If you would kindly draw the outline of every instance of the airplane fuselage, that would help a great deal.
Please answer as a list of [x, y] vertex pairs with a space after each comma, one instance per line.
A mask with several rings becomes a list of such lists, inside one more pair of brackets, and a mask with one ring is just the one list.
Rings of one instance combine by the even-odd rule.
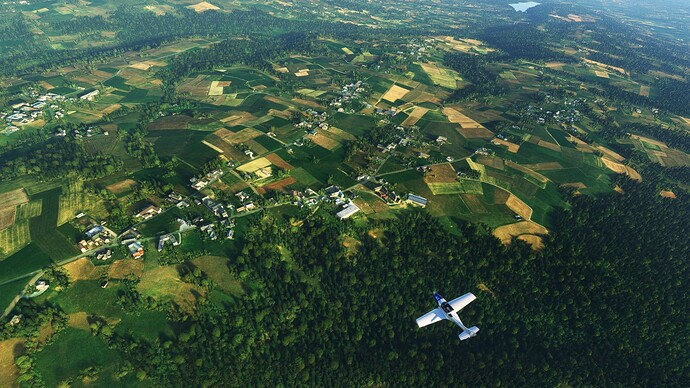
[[434, 293], [434, 296], [446, 319], [453, 322], [460, 327], [463, 331], [467, 331], [468, 329], [462, 322], [458, 316], [457, 313], [449, 303], [438, 293]]

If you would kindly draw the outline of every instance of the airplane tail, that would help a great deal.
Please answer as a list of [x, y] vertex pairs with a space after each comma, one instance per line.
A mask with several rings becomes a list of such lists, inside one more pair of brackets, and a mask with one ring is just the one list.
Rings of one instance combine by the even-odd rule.
[[460, 340], [465, 340], [475, 336], [479, 330], [479, 328], [475, 326], [473, 326], [465, 330], [461, 333], [459, 335]]

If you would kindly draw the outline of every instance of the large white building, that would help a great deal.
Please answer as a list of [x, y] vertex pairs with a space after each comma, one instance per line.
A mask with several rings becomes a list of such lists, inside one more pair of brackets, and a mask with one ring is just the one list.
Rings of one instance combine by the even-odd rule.
[[356, 213], [360, 211], [360, 208], [354, 204], [353, 203], [349, 203], [343, 210], [339, 211], [336, 215], [339, 219], [346, 219], [350, 217]]

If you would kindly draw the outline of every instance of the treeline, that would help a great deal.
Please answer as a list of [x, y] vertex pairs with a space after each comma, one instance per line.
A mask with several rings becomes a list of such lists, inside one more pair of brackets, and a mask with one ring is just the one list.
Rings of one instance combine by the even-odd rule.
[[100, 153], [90, 153], [86, 151], [81, 143], [70, 138], [50, 139], [45, 143], [28, 149], [24, 148], [16, 149], [5, 154], [0, 158], [0, 179], [7, 180], [27, 175], [34, 175], [41, 179], [56, 179], [75, 175], [87, 179], [99, 178], [113, 173], [122, 168], [122, 161], [113, 156]]

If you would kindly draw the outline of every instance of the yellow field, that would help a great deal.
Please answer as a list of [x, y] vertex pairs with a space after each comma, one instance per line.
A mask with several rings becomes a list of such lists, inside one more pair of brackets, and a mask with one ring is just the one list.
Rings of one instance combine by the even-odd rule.
[[516, 153], [519, 151], [520, 146], [517, 144], [507, 141], [497, 138], [493, 140], [492, 141], [500, 145], [506, 146], [507, 147], [509, 152]]
[[320, 146], [329, 150], [333, 150], [339, 147], [340, 143], [336, 140], [324, 134], [323, 131], [319, 131], [319, 132], [309, 138], [315, 143]]
[[210, 10], [219, 10], [220, 8], [210, 3], [204, 1], [196, 4], [185, 7], [193, 10], [199, 13], [204, 12]]
[[81, 280], [92, 280], [99, 279], [101, 274], [106, 269], [103, 267], [95, 267], [91, 260], [87, 258], [82, 258], [75, 261], [65, 265], [63, 267], [67, 272], [71, 282], [75, 282]]
[[1, 209], [0, 210], [0, 230], [3, 230], [7, 228], [12, 226], [15, 222], [16, 216], [16, 207], [6, 207]]
[[305, 77], [309, 75], [309, 69], [299, 69], [298, 71], [293, 74], [298, 77]]
[[411, 126], [416, 124], [429, 110], [429, 109], [423, 107], [417, 106], [416, 106], [406, 119], [405, 119], [401, 125], [404, 126]]
[[218, 96], [223, 95], [224, 86], [225, 87], [229, 86], [231, 85], [231, 81], [212, 81], [209, 87], [208, 94], [210, 96]]
[[262, 168], [269, 167], [272, 163], [267, 158], [263, 157], [251, 161], [245, 164], [238, 167], [237, 170], [244, 172], [252, 173]]
[[672, 191], [670, 191], [664, 190], [659, 193], [660, 196], [664, 198], [674, 199], [676, 198], [676, 194]]
[[461, 38], [457, 39], [451, 36], [440, 36], [435, 38], [443, 44], [442, 48], [452, 50], [461, 51], [466, 53], [479, 54], [486, 54], [495, 51], [495, 50], [491, 48], [485, 47], [483, 42], [475, 39], [465, 39]]
[[121, 279], [125, 278], [130, 275], [133, 275], [137, 277], [141, 277], [143, 273], [144, 267], [144, 262], [141, 260], [137, 260], [129, 258], [128, 259], [118, 260], [113, 263], [109, 268], [108, 273], [108, 277], [116, 279]]
[[345, 47], [343, 47], [342, 50], [344, 52], [348, 55], [350, 55], [354, 54], [349, 48]]
[[456, 172], [450, 164], [442, 164], [430, 166], [430, 171], [426, 173], [423, 180], [427, 183], [451, 183], [456, 182], [457, 178]]
[[454, 71], [450, 69], [446, 68], [442, 68], [433, 63], [418, 63], [436, 85], [450, 89], [455, 89], [457, 86], [457, 81], [462, 81], [462, 78]]
[[13, 207], [29, 201], [29, 199], [24, 190], [20, 188], [15, 190], [3, 193], [0, 194], [0, 208]]
[[234, 133], [226, 129], [221, 129], [215, 132], [215, 134], [222, 138], [225, 141], [231, 144], [237, 144], [244, 143], [257, 137], [258, 137], [264, 134], [256, 129], [250, 128], [244, 128], [238, 132]]
[[493, 137], [493, 133], [477, 122], [453, 108], [444, 107], [443, 112], [451, 123], [459, 124], [461, 128], [458, 130], [463, 137], [468, 138], [479, 138], [488, 139]]
[[533, 210], [527, 204], [517, 197], [512, 194], [507, 198], [506, 205], [513, 211], [517, 214], [521, 216], [525, 220], [530, 220]]
[[493, 233], [495, 237], [501, 240], [502, 243], [506, 244], [510, 243], [512, 237], [516, 237], [522, 235], [543, 235], [548, 234], [548, 230], [542, 226], [532, 221], [522, 221], [517, 223], [501, 226], [495, 229]]
[[205, 140], [202, 140], [202, 144], [203, 144], [222, 154], [224, 153], [224, 150], [223, 150], [216, 146], [210, 143]]
[[625, 160], [625, 158], [617, 153], [607, 148], [602, 146], [598, 146], [597, 149], [606, 155], [615, 160], [620, 162]]
[[398, 100], [403, 98], [409, 91], [410, 90], [406, 89], [394, 84], [390, 88], [382, 97], [382, 99], [390, 102], [394, 102]]
[[608, 73], [603, 71], [594, 71], [595, 75], [598, 77], [602, 78], [606, 78], [606, 79], [610, 78]]
[[105, 188], [110, 191], [114, 194], [120, 194], [127, 191], [131, 189], [137, 184], [134, 180], [130, 179], [127, 179], [123, 180], [107, 186]]
[[601, 158], [602, 161], [607, 168], [619, 174], [623, 174], [627, 175], [632, 179], [638, 181], [642, 181], [642, 177], [637, 171], [630, 167], [604, 158]]
[[166, 62], [150, 61], [142, 61], [144, 62], [139, 62], [132, 64], [129, 65], [129, 67], [140, 70], [144, 70], [144, 71], [148, 70], [152, 67], [156, 66], [158, 67], [162, 67], [166, 66]]
[[22, 339], [16, 338], [11, 339], [0, 342], [0, 386], [5, 387], [19, 387], [17, 380], [19, 376], [19, 370], [15, 363], [15, 358], [24, 354], [25, 353], [24, 342]]
[[622, 68], [613, 66], [587, 59], [588, 58], [582, 58], [583, 61], [589, 64], [595, 65], [603, 68], [606, 69], [615, 71], [623, 75], [625, 75], [628, 73]]

